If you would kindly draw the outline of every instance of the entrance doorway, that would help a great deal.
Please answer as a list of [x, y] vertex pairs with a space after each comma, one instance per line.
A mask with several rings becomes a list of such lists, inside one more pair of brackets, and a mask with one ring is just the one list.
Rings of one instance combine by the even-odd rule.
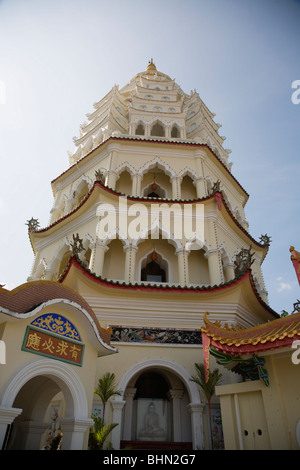
[[168, 371], [153, 368], [142, 372], [133, 378], [131, 382], [131, 386], [126, 389], [124, 396], [126, 403], [124, 413], [124, 419], [123, 438], [121, 441], [121, 448], [128, 447], [135, 449], [192, 449], [192, 441], [190, 413], [188, 409], [189, 399], [188, 393], [182, 381], [177, 377]]
[[4, 393], [0, 408], [10, 409], [13, 415], [14, 410], [18, 410], [18, 415], [7, 428], [4, 444], [5, 449], [20, 450], [37, 450], [41, 449], [50, 435], [57, 436], [58, 430], [62, 435], [61, 446], [62, 450], [82, 449], [86, 447], [89, 429], [93, 422], [88, 416], [88, 410], [86, 394], [83, 384], [71, 366], [58, 361], [45, 359], [28, 364], [12, 379]]

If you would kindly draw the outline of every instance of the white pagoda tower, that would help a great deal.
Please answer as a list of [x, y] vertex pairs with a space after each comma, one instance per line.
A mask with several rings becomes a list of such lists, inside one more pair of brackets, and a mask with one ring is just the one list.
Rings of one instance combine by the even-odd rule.
[[[132, 448], [193, 449], [209, 448], [209, 428], [204, 398], [191, 378], [195, 373], [194, 363], [204, 362], [200, 331], [206, 311], [211, 321], [245, 327], [251, 327], [274, 319], [278, 315], [269, 307], [261, 267], [268, 250], [269, 240], [265, 235], [258, 242], [250, 234], [244, 210], [249, 196], [233, 175], [228, 158], [230, 151], [223, 148], [225, 138], [219, 135], [220, 124], [215, 123], [213, 114], [205, 105], [196, 91], [186, 94], [173, 79], [158, 70], [151, 59], [145, 71], [137, 74], [122, 89], [115, 85], [104, 98], [94, 104], [94, 109], [80, 127], [80, 135], [74, 139], [75, 149], [69, 156], [69, 167], [52, 182], [54, 201], [49, 225], [44, 228], [31, 224], [29, 234], [35, 257], [29, 280], [42, 279], [59, 282], [76, 291], [88, 302], [104, 328], [111, 327], [111, 343], [118, 348], [118, 353], [102, 358], [94, 382], [107, 371], [114, 371], [121, 394], [113, 400], [107, 418], [119, 424], [113, 431], [112, 444], [115, 450], [129, 444]], [[220, 411], [217, 399], [214, 404], [215, 430], [215, 445], [223, 446], [218, 422]], [[224, 383], [242, 380], [240, 376], [229, 371], [224, 374]], [[151, 429], [145, 425], [145, 414], [156, 422]], [[99, 405], [95, 396], [94, 408]]]

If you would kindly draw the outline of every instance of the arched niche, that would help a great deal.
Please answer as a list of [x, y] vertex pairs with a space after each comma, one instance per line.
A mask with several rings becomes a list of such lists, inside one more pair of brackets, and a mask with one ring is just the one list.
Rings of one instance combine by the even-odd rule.
[[123, 281], [125, 278], [125, 254], [123, 248], [124, 244], [119, 238], [115, 238], [110, 241], [107, 245], [109, 249], [105, 254], [102, 275], [103, 278], [116, 280]]
[[151, 128], [150, 132], [150, 136], [157, 137], [165, 137], [165, 128], [163, 124], [159, 121], [155, 121], [157, 122], [154, 122]]
[[161, 232], [159, 238], [153, 240], [149, 239], [143, 240], [138, 244], [138, 248], [136, 264], [136, 280], [146, 282], [171, 283], [175, 283], [179, 282], [178, 271], [178, 260], [176, 254], [176, 250], [173, 243], [170, 240], [162, 238]]
[[193, 180], [190, 175], [186, 174], [185, 174], [182, 179], [181, 184], [181, 199], [186, 200], [192, 199], [196, 199], [197, 198], [197, 194], [195, 186]]
[[119, 178], [116, 184], [116, 191], [126, 195], [131, 195], [132, 193], [132, 180], [131, 175], [127, 169], [125, 169], [120, 173]]
[[195, 285], [199, 286], [206, 285], [210, 285], [210, 279], [208, 261], [205, 255], [205, 251], [202, 249], [198, 250], [191, 250], [189, 254], [188, 262], [189, 268], [189, 281], [191, 285]]
[[155, 251], [147, 255], [141, 263], [141, 282], [154, 282], [163, 283], [168, 281], [168, 263], [162, 257], [162, 256]]

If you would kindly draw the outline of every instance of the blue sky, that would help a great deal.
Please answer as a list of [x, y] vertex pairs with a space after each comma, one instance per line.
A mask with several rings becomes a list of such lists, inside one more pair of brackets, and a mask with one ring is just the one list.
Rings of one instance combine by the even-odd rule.
[[27, 232], [26, 221], [32, 217], [38, 218], [42, 227], [47, 225], [53, 201], [50, 182], [69, 166], [67, 151], [73, 149], [72, 136], [79, 136], [79, 127], [86, 119], [85, 115], [93, 110], [93, 103], [101, 99], [116, 83], [123, 87], [137, 72], [144, 71], [151, 57], [158, 69], [175, 79], [185, 92], [195, 89], [211, 111], [216, 113], [215, 122], [222, 124], [220, 134], [226, 136], [225, 147], [231, 149], [232, 173], [251, 196], [245, 208], [251, 235], [256, 239], [267, 233], [273, 240], [262, 268], [271, 307], [279, 313], [284, 309], [290, 312], [300, 295], [300, 288], [290, 260], [289, 246], [294, 245], [300, 252], [299, 192], [300, 105], [292, 102], [292, 82], [300, 79], [299, 38], [300, 2], [295, 0], [158, 0], [147, 2], [132, 0], [0, 0], [0, 86], [5, 87], [5, 99], [0, 93], [0, 156], [1, 162], [0, 183], [1, 248], [0, 281], [10, 289], [27, 280], [33, 261], [33, 254]]

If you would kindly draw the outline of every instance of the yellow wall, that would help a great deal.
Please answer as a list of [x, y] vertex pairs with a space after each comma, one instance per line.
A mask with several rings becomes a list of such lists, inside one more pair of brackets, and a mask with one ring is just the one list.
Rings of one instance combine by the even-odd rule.
[[298, 366], [293, 364], [291, 359], [292, 351], [287, 351], [284, 355], [279, 349], [273, 353], [265, 356], [265, 367], [268, 373], [270, 385], [266, 386], [262, 380], [226, 385], [217, 387], [217, 393], [220, 397], [225, 444], [226, 450], [249, 449], [295, 450], [300, 448], [296, 435], [296, 427], [300, 417], [300, 378]]

